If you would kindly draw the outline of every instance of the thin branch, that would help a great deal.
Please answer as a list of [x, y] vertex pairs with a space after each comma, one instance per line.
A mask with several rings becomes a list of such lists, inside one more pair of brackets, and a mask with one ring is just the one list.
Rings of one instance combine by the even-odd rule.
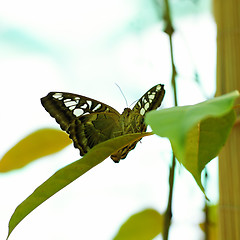
[[173, 190], [174, 184], [175, 166], [176, 162], [174, 154], [172, 160], [172, 165], [170, 169], [169, 176], [169, 190], [168, 205], [165, 213], [164, 220], [163, 238], [165, 240], [167, 240], [168, 239], [169, 231], [171, 223], [172, 215], [172, 202]]
[[[173, 47], [172, 40], [172, 36], [174, 32], [172, 21], [170, 8], [168, 0], [164, 0], [165, 6], [165, 13], [164, 17], [165, 23], [165, 27], [164, 32], [168, 33], [170, 47], [171, 59], [172, 72], [171, 83], [173, 88], [174, 98], [174, 103], [176, 107], [178, 105], [177, 98], [177, 93], [176, 78], [177, 74], [175, 65], [174, 60]], [[169, 176], [169, 190], [168, 205], [165, 213], [164, 224], [163, 238], [164, 240], [168, 240], [169, 231], [171, 223], [172, 217], [172, 206], [173, 192], [174, 182], [175, 170], [176, 160], [174, 155], [173, 153], [172, 161], [172, 165], [170, 169]]]
[[[208, 202], [205, 198], [205, 208], [204, 206], [205, 218], [204, 226], [205, 236], [205, 240], [209, 240], [209, 209]], [[207, 189], [208, 175], [207, 168], [205, 168], [205, 172], [204, 185], [205, 190]]]
[[170, 8], [168, 0], [164, 0], [165, 6], [165, 13], [164, 17], [165, 23], [165, 27], [164, 32], [168, 35], [169, 39], [170, 50], [171, 58], [172, 76], [171, 81], [174, 93], [174, 101], [176, 107], [178, 105], [177, 100], [177, 94], [176, 79], [177, 73], [174, 61], [173, 47], [172, 40], [172, 36], [174, 32], [174, 28], [173, 27], [171, 15]]

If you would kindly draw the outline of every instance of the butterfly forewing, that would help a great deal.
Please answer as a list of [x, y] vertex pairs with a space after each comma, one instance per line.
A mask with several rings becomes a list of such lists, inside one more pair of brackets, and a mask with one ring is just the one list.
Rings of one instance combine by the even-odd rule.
[[83, 156], [91, 148], [97, 144], [113, 137], [112, 135], [114, 131], [119, 131], [119, 118], [120, 114], [116, 110], [109, 106], [105, 104], [90, 98], [85, 97], [80, 95], [62, 92], [50, 92], [47, 96], [41, 99], [41, 103], [53, 118], [54, 117], [61, 127], [64, 130], [68, 133], [70, 138], [73, 140], [74, 146], [80, 150], [80, 155]]
[[[145, 93], [138, 101], [132, 110], [126, 107], [121, 115], [113, 108], [101, 102], [87, 97], [75, 94], [62, 92], [51, 92], [45, 97], [41, 99], [41, 103], [51, 116], [55, 118], [60, 125], [62, 129], [66, 131], [71, 139], [73, 140], [74, 146], [80, 150], [80, 155], [82, 156], [88, 152], [93, 147], [99, 143], [118, 136], [132, 133], [145, 132], [146, 130], [146, 126], [144, 120], [145, 113], [151, 110], [156, 109], [160, 106], [165, 93], [164, 86], [160, 84], [158, 84]], [[126, 157], [129, 151], [131, 151], [136, 145], [138, 141], [136, 141], [124, 147], [110, 156], [116, 162], [118, 162]]]
[[138, 112], [140, 115], [145, 116], [146, 112], [156, 109], [160, 106], [163, 99], [165, 93], [164, 86], [165, 85], [159, 84], [153, 87], [144, 94], [138, 101], [133, 108], [133, 110], [131, 111]]
[[116, 110], [109, 106], [105, 104], [90, 98], [83, 96], [75, 94], [63, 92], [50, 92], [47, 96], [41, 99], [41, 103], [51, 116], [55, 118], [60, 125], [63, 130], [67, 131], [70, 125], [75, 119], [88, 114], [103, 112], [110, 112], [115, 114], [118, 116], [120, 115]]

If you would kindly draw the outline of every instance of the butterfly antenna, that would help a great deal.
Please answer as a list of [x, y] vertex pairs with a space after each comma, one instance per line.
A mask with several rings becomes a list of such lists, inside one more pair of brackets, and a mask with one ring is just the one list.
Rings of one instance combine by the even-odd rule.
[[125, 100], [126, 104], [127, 108], [128, 107], [128, 103], [127, 100], [120, 87], [117, 83], [115, 83], [116, 85], [119, 89], [121, 93]]
[[129, 107], [130, 107], [138, 101], [139, 100], [136, 100], [132, 102]]

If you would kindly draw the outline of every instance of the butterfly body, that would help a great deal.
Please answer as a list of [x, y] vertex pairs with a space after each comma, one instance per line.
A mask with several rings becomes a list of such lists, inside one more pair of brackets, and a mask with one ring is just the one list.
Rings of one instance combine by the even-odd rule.
[[[93, 147], [99, 143], [119, 136], [133, 133], [144, 132], [146, 131], [146, 126], [144, 120], [145, 113], [151, 110], [158, 108], [160, 105], [164, 96], [165, 91], [163, 85], [159, 84], [152, 88], [142, 96], [133, 108], [134, 109], [125, 108], [122, 114], [113, 108], [96, 100], [83, 96], [71, 93], [57, 92], [51, 92], [45, 97], [41, 99], [41, 102], [44, 107], [55, 120], [59, 123], [61, 128], [68, 133], [70, 138], [73, 140], [74, 146], [80, 150], [80, 155], [82, 156], [88, 152]], [[118, 162], [126, 157], [129, 151], [131, 151], [136, 145], [138, 141], [136, 141], [124, 147], [113, 154], [111, 156], [114, 162]]]

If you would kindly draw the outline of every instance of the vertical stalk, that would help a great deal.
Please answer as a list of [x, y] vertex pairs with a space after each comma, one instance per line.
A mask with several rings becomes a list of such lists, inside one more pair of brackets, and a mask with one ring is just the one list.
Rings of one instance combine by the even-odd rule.
[[173, 154], [172, 161], [172, 165], [170, 169], [169, 176], [169, 192], [168, 203], [166, 211], [164, 217], [163, 237], [163, 240], [168, 240], [169, 231], [171, 223], [172, 215], [172, 204], [173, 188], [174, 184], [175, 166], [176, 162], [175, 157]]
[[[219, 228], [218, 226], [219, 234], [219, 240], [231, 239], [240, 240], [240, 159], [240, 153], [239, 149], [240, 143], [240, 112], [237, 112], [237, 120], [224, 147], [219, 156]], [[232, 91], [236, 89], [240, 90], [240, 83], [239, 79], [240, 73], [240, 26], [240, 1], [236, 0], [230, 0], [228, 1], [220, 0], [213, 1], [215, 18], [217, 26], [217, 95], [220, 95]], [[237, 103], [240, 102], [238, 98]]]
[[[165, 14], [164, 18], [165, 22], [165, 27], [164, 32], [166, 32], [169, 38], [169, 40], [171, 59], [172, 72], [171, 83], [173, 88], [174, 98], [174, 103], [176, 107], [178, 105], [177, 100], [176, 76], [177, 74], [173, 55], [174, 57], [173, 51], [172, 36], [174, 32], [174, 28], [173, 28], [171, 15], [170, 8], [168, 0], [164, 0], [165, 6]], [[164, 221], [163, 238], [164, 240], [168, 240], [169, 231], [171, 223], [172, 215], [172, 204], [173, 192], [174, 182], [175, 170], [176, 160], [174, 155], [173, 153], [172, 162], [172, 163], [169, 174], [169, 190], [168, 205], [165, 214]]]
[[[208, 200], [205, 199], [205, 205], [204, 209], [205, 215], [204, 230], [205, 234], [205, 239], [203, 240], [209, 240], [209, 211]], [[208, 175], [207, 168], [205, 168], [205, 172], [204, 185], [204, 189], [207, 190]]]
[[172, 36], [174, 32], [174, 28], [173, 27], [171, 15], [170, 8], [168, 0], [164, 0], [165, 6], [165, 13], [164, 17], [165, 23], [165, 27], [164, 32], [168, 35], [169, 39], [170, 50], [171, 60], [172, 73], [171, 82], [173, 88], [174, 96], [174, 103], [176, 107], [178, 104], [177, 99], [177, 95], [176, 78], [177, 74], [175, 65], [174, 61], [174, 57], [172, 40]]

